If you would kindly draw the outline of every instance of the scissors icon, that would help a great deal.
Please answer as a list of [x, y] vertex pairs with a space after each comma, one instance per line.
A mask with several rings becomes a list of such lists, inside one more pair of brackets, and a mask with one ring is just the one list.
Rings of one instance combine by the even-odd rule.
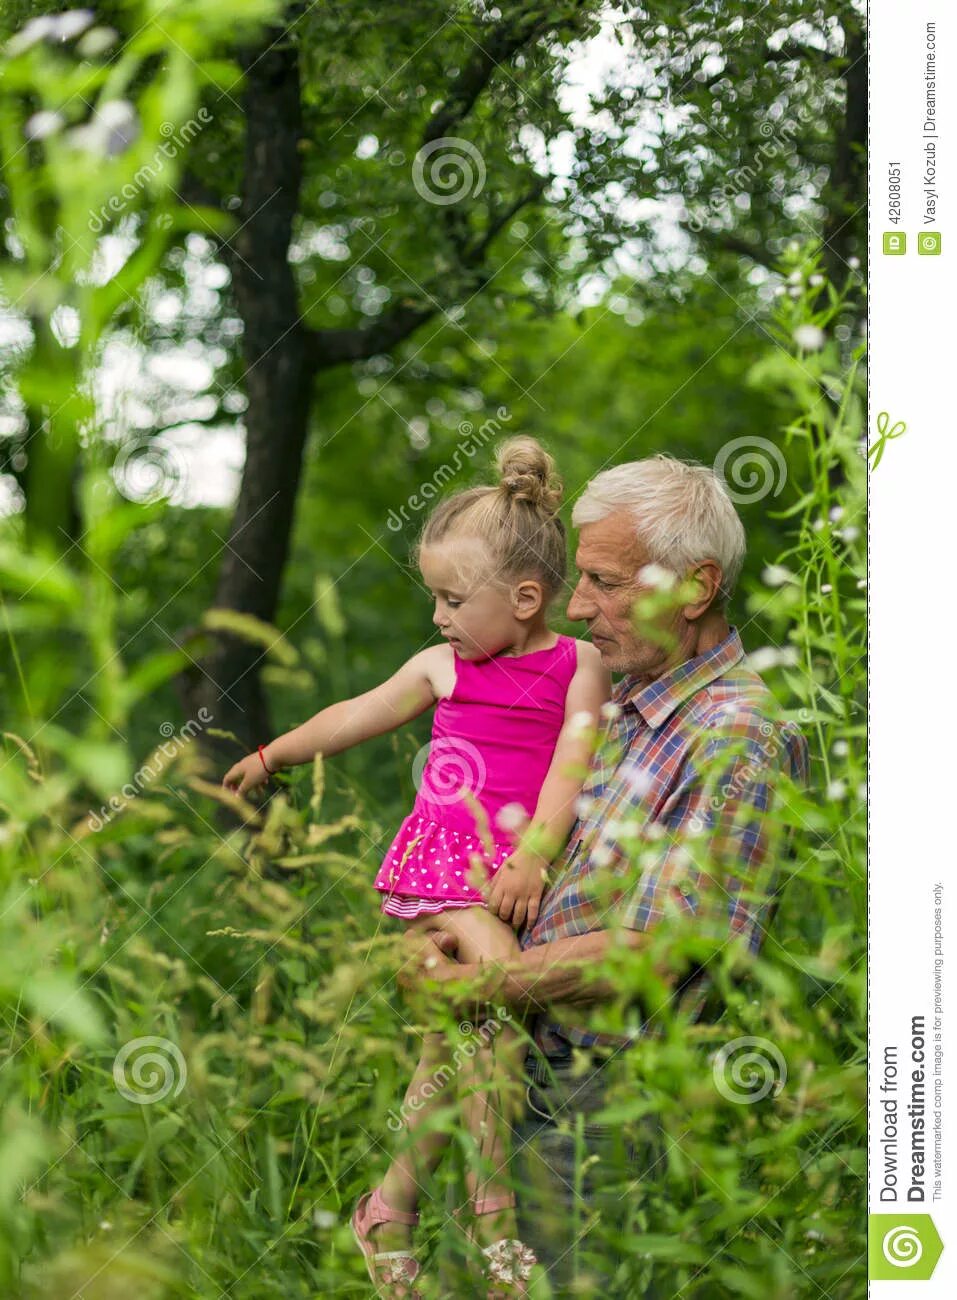
[[871, 467], [872, 471], [876, 469], [882, 459], [887, 442], [901, 436], [906, 430], [906, 424], [902, 421], [898, 421], [891, 425], [889, 413], [885, 412], [880, 412], [877, 417], [877, 424], [878, 438], [868, 450], [867, 457], [870, 461], [873, 456]]

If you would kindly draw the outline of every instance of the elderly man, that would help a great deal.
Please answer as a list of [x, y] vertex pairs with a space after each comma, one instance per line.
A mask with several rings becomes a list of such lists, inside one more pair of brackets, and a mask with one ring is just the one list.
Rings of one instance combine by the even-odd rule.
[[[742, 665], [743, 647], [725, 612], [746, 552], [743, 526], [721, 480], [709, 469], [658, 456], [607, 470], [592, 479], [574, 507], [579, 579], [567, 609], [568, 619], [584, 621], [606, 667], [622, 675], [606, 708], [608, 731], [592, 762], [577, 822], [554, 868], [536, 920], [521, 937], [522, 958], [506, 971], [454, 963], [437, 944], [426, 960], [433, 978], [444, 984], [467, 980], [473, 992], [525, 1014], [533, 1035], [524, 1112], [514, 1129], [520, 1236], [534, 1248], [556, 1293], [610, 1284], [623, 1268], [634, 1291], [635, 1262], [616, 1259], [612, 1250], [593, 1252], [595, 1210], [607, 1229], [621, 1185], [610, 1202], [602, 1195], [623, 1152], [621, 1133], [589, 1119], [601, 1106], [613, 1064], [650, 1029], [646, 1021], [628, 1036], [599, 1033], [589, 1023], [589, 1007], [621, 996], [609, 981], [596, 982], [593, 968], [615, 942], [640, 949], [671, 906], [703, 926], [705, 892], [718, 872], [724, 934], [758, 951], [774, 886], [775, 864], [769, 860], [772, 793], [782, 773], [800, 782], [806, 778], [806, 743], [792, 727], [779, 725], [773, 699], [757, 675]], [[633, 1189], [661, 1156], [654, 1119], [648, 1119], [647, 1138], [623, 1150]], [[635, 604], [672, 581], [681, 595], [672, 602], [660, 597], [652, 625], [635, 620]], [[625, 887], [608, 897], [609, 869]], [[582, 1152], [591, 1156], [582, 1179], [575, 1179]]]

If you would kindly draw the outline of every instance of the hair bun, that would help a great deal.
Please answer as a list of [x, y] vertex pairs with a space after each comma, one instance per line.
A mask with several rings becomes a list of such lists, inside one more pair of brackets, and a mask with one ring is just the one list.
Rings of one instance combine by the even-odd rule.
[[556, 472], [554, 460], [535, 439], [527, 436], [520, 436], [508, 440], [496, 450], [496, 463], [500, 477], [500, 486], [513, 500], [526, 501], [549, 516], [557, 511], [562, 497], [563, 485]]

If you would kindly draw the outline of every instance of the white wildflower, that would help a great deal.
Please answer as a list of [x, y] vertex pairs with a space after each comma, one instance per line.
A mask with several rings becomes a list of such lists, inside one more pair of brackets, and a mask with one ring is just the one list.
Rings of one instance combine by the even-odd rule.
[[98, 106], [90, 122], [74, 129], [71, 133], [71, 140], [76, 147], [90, 153], [111, 156], [122, 153], [139, 135], [140, 125], [133, 105], [127, 100], [109, 100]]
[[858, 580], [856, 585], [858, 589], [866, 589], [867, 585], [867, 580], [863, 578]]
[[592, 806], [592, 800], [584, 795], [580, 795], [575, 802], [575, 808], [576, 816], [580, 818], [587, 818]]
[[593, 717], [588, 711], [582, 711], [574, 713], [568, 723], [569, 730], [572, 735], [578, 736], [586, 732], [593, 727], [594, 723]]
[[526, 809], [519, 802], [512, 802], [503, 806], [498, 812], [495, 819], [498, 827], [507, 832], [514, 832], [520, 830], [529, 820]]
[[778, 587], [794, 580], [794, 575], [786, 567], [779, 565], [770, 565], [765, 567], [762, 573], [762, 579], [765, 584], [772, 587]]
[[866, 783], [861, 783], [857, 788], [857, 797], [866, 803], [868, 792]]
[[834, 506], [829, 513], [829, 517], [832, 522], [838, 522], [843, 516], [844, 512], [844, 508], [840, 506]]
[[843, 529], [841, 533], [842, 538], [847, 542], [850, 543], [856, 540], [860, 535], [860, 530], [855, 526], [848, 526]]
[[823, 347], [825, 340], [824, 332], [816, 326], [808, 324], [803, 324], [794, 331], [794, 340], [800, 348], [806, 351], [816, 351]]
[[641, 582], [658, 590], [670, 590], [676, 585], [676, 575], [672, 572], [655, 563], [651, 563], [642, 567], [639, 571], [638, 576]]
[[824, 276], [819, 274], [814, 274], [809, 277], [809, 285], [817, 287], [824, 283]]
[[835, 741], [832, 747], [832, 753], [838, 757], [844, 757], [848, 755], [849, 751], [849, 746], [847, 740], [840, 740]]
[[628, 788], [636, 797], [641, 798], [649, 792], [654, 784], [653, 777], [647, 769], [632, 767], [627, 770], [624, 776], [624, 782]]
[[53, 134], [65, 125], [65, 120], [59, 113], [48, 110], [41, 110], [30, 117], [24, 125], [24, 135], [29, 140], [37, 140], [45, 138]]
[[606, 823], [604, 829], [604, 837], [610, 842], [617, 841], [625, 837], [634, 837], [637, 832], [635, 827], [631, 824], [615, 820]]
[[54, 30], [53, 35], [61, 42], [67, 41], [82, 33], [94, 22], [95, 16], [91, 10], [87, 9], [71, 10], [54, 16]]
[[822, 594], [830, 594], [833, 590], [832, 584], [828, 583], [824, 583], [821, 587]]
[[91, 10], [70, 10], [61, 14], [45, 15], [31, 20], [7, 42], [7, 53], [14, 57], [42, 40], [48, 39], [62, 43], [75, 37], [84, 31], [93, 23], [95, 16]]
[[793, 285], [800, 284], [802, 280], [802, 274], [800, 270], [795, 270], [788, 275], [788, 283]]
[[860, 259], [854, 256], [853, 256], [848, 259], [848, 265], [850, 269], [855, 270], [859, 269], [860, 265]]
[[828, 784], [826, 791], [826, 795], [828, 799], [837, 800], [843, 799], [847, 791], [846, 783], [841, 780], [834, 780]]
[[336, 1216], [332, 1211], [323, 1209], [314, 1210], [313, 1219], [315, 1226], [321, 1229], [330, 1229], [334, 1227], [338, 1221]]
[[768, 646], [759, 648], [747, 656], [746, 661], [747, 666], [756, 672], [760, 673], [779, 666], [794, 666], [797, 662], [797, 652], [795, 647], [789, 647], [781, 648]]
[[603, 840], [594, 849], [591, 854], [591, 861], [594, 866], [601, 868], [608, 866], [612, 861], [614, 857], [613, 851], [610, 845]]
[[32, 19], [26, 23], [22, 29], [7, 41], [7, 52], [10, 56], [14, 56], [24, 51], [53, 33], [55, 26], [53, 15], [45, 15]]
[[604, 703], [601, 707], [600, 713], [602, 718], [607, 721], [615, 720], [621, 715], [621, 707], [617, 702], [609, 700]]

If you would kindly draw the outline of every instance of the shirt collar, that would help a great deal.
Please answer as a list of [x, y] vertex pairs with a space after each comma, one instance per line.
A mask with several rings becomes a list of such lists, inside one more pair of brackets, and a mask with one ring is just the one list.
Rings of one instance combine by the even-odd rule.
[[733, 667], [743, 658], [744, 650], [738, 631], [732, 626], [727, 637], [706, 653], [686, 661], [664, 676], [644, 686], [634, 676], [626, 676], [614, 688], [612, 700], [623, 708], [635, 708], [650, 727], [659, 728], [683, 702]]

